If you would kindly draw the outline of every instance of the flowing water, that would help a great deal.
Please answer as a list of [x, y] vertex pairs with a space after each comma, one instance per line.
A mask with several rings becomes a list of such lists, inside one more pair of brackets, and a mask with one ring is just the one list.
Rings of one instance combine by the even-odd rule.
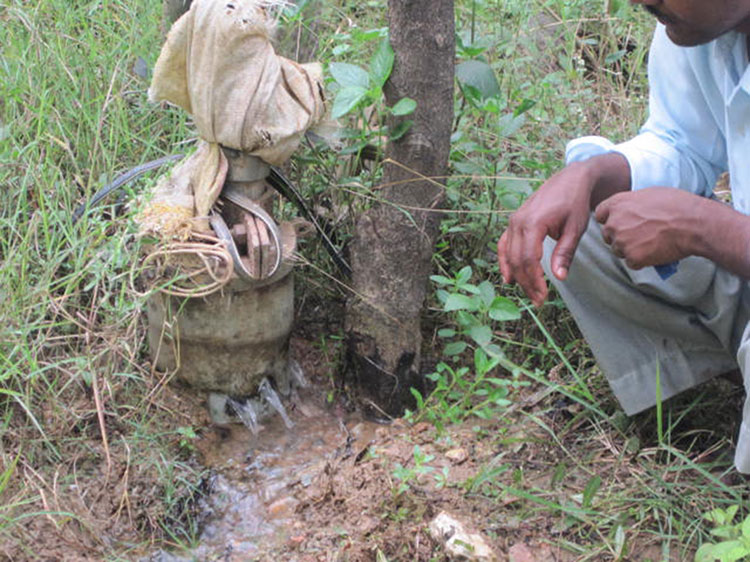
[[305, 395], [313, 392], [300, 392], [303, 396], [285, 408], [271, 387], [267, 384], [260, 394], [280, 413], [263, 420], [261, 425], [249, 412], [245, 403], [232, 404], [247, 427], [239, 424], [216, 426], [199, 440], [197, 445], [204, 465], [212, 471], [210, 491], [202, 501], [203, 522], [198, 547], [178, 554], [160, 552], [148, 559], [153, 562], [185, 562], [189, 560], [248, 560], [261, 559], [264, 552], [293, 539], [305, 531], [294, 517], [295, 509], [299, 503], [297, 497], [316, 485], [316, 478], [330, 460], [367, 446], [378, 426], [355, 417], [332, 413], [315, 397]]
[[261, 397], [264, 400], [280, 415], [284, 422], [285, 426], [289, 429], [293, 428], [294, 424], [289, 417], [283, 404], [280, 398], [271, 385], [271, 384], [267, 378], [260, 383], [258, 390]]
[[256, 406], [252, 400], [237, 400], [228, 396], [226, 400], [231, 409], [233, 410], [241, 422], [250, 430], [252, 434], [257, 435], [259, 428], [258, 413], [256, 410]]

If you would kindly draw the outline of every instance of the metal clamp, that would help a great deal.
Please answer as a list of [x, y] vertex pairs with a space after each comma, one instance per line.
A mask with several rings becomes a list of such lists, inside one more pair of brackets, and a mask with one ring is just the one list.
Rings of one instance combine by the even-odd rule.
[[248, 270], [243, 262], [231, 232], [223, 218], [217, 211], [213, 211], [209, 217], [209, 222], [219, 239], [225, 242], [234, 263], [234, 269], [238, 276], [245, 281], [255, 283], [271, 277], [280, 269], [282, 258], [282, 240], [279, 228], [273, 219], [262, 207], [230, 185], [226, 185], [221, 193], [220, 197], [230, 202], [259, 219], [267, 228], [275, 246], [275, 262], [272, 268], [261, 278], [255, 276]]

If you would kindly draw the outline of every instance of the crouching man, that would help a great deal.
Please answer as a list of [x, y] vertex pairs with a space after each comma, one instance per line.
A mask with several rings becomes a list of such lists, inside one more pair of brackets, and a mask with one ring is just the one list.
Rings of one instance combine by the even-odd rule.
[[[649, 57], [650, 115], [637, 137], [617, 145], [599, 137], [586, 137], [569, 142], [566, 153], [567, 166], [541, 186], [512, 217], [498, 244], [499, 266], [505, 281], [518, 283], [537, 307], [548, 297], [543, 267], [563, 297], [591, 347], [620, 404], [629, 415], [656, 404], [656, 372], [660, 373], [662, 400], [739, 366], [747, 387], [750, 377], [750, 37], [750, 0], [634, 0], [659, 19]], [[750, 473], [750, 400], [746, 400], [734, 462], [740, 472]], [[729, 169], [733, 207], [711, 198], [718, 175]]]

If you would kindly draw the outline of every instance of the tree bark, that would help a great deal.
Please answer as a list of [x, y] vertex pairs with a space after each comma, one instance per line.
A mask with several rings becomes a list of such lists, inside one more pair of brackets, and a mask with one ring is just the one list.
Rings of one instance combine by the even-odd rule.
[[417, 100], [417, 108], [411, 116], [388, 119], [390, 131], [404, 118], [415, 121], [406, 135], [387, 146], [382, 190], [377, 191], [385, 201], [375, 205], [358, 219], [350, 249], [354, 294], [347, 306], [346, 330], [349, 374], [353, 375], [369, 414], [397, 416], [414, 401], [409, 388], [414, 387], [424, 394], [424, 378], [420, 371], [421, 351], [420, 315], [425, 298], [440, 215], [434, 211], [443, 199], [442, 177], [447, 171], [453, 113], [455, 33], [453, 0], [388, 0], [389, 37], [395, 53], [394, 70], [385, 86], [386, 102], [391, 106], [404, 96]]

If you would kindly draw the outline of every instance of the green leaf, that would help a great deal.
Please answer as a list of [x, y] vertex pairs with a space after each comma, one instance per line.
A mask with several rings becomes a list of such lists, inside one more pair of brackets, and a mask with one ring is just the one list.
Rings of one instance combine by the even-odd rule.
[[746, 548], [742, 545], [741, 541], [735, 540], [720, 543], [715, 545], [712, 551], [712, 555], [723, 562], [733, 562], [741, 559], [749, 553]]
[[331, 63], [329, 66], [330, 73], [338, 84], [344, 88], [357, 86], [366, 90], [370, 88], [370, 79], [368, 73], [360, 67], [349, 63]]
[[490, 308], [495, 299], [495, 289], [493, 284], [488, 281], [483, 281], [478, 287], [481, 300], [484, 306]]
[[622, 526], [618, 525], [617, 529], [616, 529], [614, 541], [615, 545], [615, 553], [617, 557], [617, 560], [622, 560], [626, 552], [625, 546], [626, 546], [625, 540], [626, 538], [624, 530]]
[[467, 342], [452, 342], [445, 347], [443, 354], [447, 356], [452, 356], [457, 355], [461, 353], [465, 350], [467, 346]]
[[456, 68], [456, 77], [461, 83], [475, 88], [483, 98], [496, 97], [501, 94], [500, 88], [494, 72], [490, 65], [485, 62], [477, 60], [470, 60], [460, 63]]
[[598, 475], [591, 478], [587, 484], [583, 492], [583, 496], [582, 505], [585, 508], [589, 508], [594, 497], [596, 493], [599, 489], [602, 481]]
[[456, 282], [460, 284], [465, 283], [470, 280], [473, 272], [471, 266], [466, 266], [460, 270], [456, 276]]
[[468, 283], [462, 283], [459, 287], [460, 290], [464, 291], [473, 295], [479, 295], [481, 294], [480, 289], [476, 286], [472, 284]]
[[484, 346], [490, 343], [493, 337], [493, 333], [490, 327], [483, 325], [477, 325], [470, 328], [469, 332], [469, 336], [480, 346]]
[[516, 115], [509, 113], [504, 115], [498, 119], [498, 135], [503, 138], [509, 137], [515, 134], [526, 122], [526, 118], [524, 114]]
[[374, 84], [379, 88], [383, 86], [391, 74], [394, 62], [394, 52], [390, 44], [388, 37], [384, 37], [381, 42], [377, 50], [374, 54], [370, 63], [370, 76]]
[[489, 312], [490, 318], [497, 321], [505, 321], [516, 320], [521, 317], [521, 313], [517, 306], [509, 299], [498, 295], [494, 300], [491, 305]]
[[358, 86], [349, 86], [351, 87], [346, 87], [339, 91], [334, 101], [332, 109], [332, 117], [335, 119], [339, 118], [345, 115], [360, 103], [361, 100], [365, 98], [367, 94], [367, 90]]
[[438, 331], [438, 336], [442, 338], [450, 338], [455, 336], [457, 332], [453, 329], [447, 328], [443, 328]]
[[742, 524], [742, 535], [746, 538], [750, 539], [750, 516], [749, 516], [747, 517], [746, 517]]
[[397, 124], [395, 128], [390, 132], [388, 136], [389, 140], [394, 141], [398, 140], [406, 134], [412, 126], [414, 122], [413, 120], [403, 120]]
[[453, 280], [447, 277], [440, 275], [434, 275], [430, 276], [430, 280], [431, 280], [439, 285], [443, 286], [447, 285], [451, 285], [453, 284]]
[[468, 296], [454, 293], [449, 295], [445, 303], [444, 308], [446, 312], [461, 310], [475, 311], [479, 309], [479, 304], [478, 299]]
[[710, 543], [704, 543], [698, 550], [695, 555], [695, 562], [714, 562], [715, 558], [713, 555], [715, 545]]
[[424, 405], [424, 400], [420, 392], [416, 389], [412, 387], [410, 387], [410, 391], [411, 393], [414, 397], [416, 401], [418, 409], [422, 409]]
[[484, 350], [489, 356], [493, 358], [500, 359], [505, 357], [505, 355], [501, 348], [496, 344], [490, 344], [485, 346]]
[[620, 50], [613, 53], [608, 54], [605, 58], [605, 65], [609, 65], [614, 63], [621, 59], [627, 54], [627, 50]]
[[716, 525], [722, 525], [727, 522], [726, 517], [724, 510], [716, 508], [703, 515], [704, 519]]
[[391, 113], [396, 116], [401, 116], [411, 114], [416, 109], [417, 105], [416, 101], [408, 97], [404, 97], [397, 102], [391, 109]]

